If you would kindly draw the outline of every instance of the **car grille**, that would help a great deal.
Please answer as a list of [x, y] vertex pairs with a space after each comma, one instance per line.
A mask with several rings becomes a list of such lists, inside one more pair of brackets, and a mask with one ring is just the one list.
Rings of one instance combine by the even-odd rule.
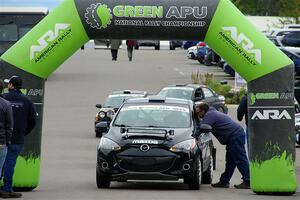
[[120, 168], [121, 168], [126, 171], [141, 172], [161, 172], [166, 171], [172, 167], [175, 161], [176, 157], [176, 155], [166, 150], [162, 149], [150, 149], [150, 150], [146, 152], [142, 152], [139, 148], [131, 148], [122, 152], [117, 155], [117, 162]]

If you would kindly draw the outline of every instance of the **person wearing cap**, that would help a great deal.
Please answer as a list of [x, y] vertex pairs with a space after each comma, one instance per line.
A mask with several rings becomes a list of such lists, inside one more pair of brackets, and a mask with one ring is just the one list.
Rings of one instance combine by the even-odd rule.
[[8, 150], [5, 162], [3, 169], [3, 180], [4, 184], [2, 193], [0, 193], [0, 197], [7, 198], [17, 198], [23, 195], [20, 193], [13, 192], [12, 188], [12, 184], [15, 165], [18, 157], [23, 148], [25, 135], [29, 134], [34, 127], [36, 123], [36, 113], [34, 105], [32, 101], [21, 92], [22, 84], [22, 79], [17, 76], [13, 76], [9, 80], [4, 81], [8, 83], [8, 93], [3, 94], [4, 98], [11, 103], [12, 107], [14, 121], [13, 132], [11, 140], [11, 144], [8, 145]]
[[246, 154], [245, 145], [245, 134], [244, 130], [237, 122], [233, 121], [230, 117], [225, 114], [218, 111], [215, 108], [211, 107], [205, 102], [200, 102], [202, 103], [196, 104], [196, 112], [199, 118], [202, 118], [201, 124], [209, 124], [212, 128], [212, 133], [217, 139], [221, 144], [226, 145], [226, 159], [225, 172], [221, 176], [219, 182], [212, 184], [212, 187], [225, 188], [229, 188], [230, 180], [233, 174], [236, 166], [242, 175], [243, 182], [238, 185], [234, 185], [235, 188], [240, 189], [249, 189], [250, 185], [249, 162]]
[[10, 144], [11, 140], [12, 133], [13, 129], [13, 117], [11, 104], [3, 98], [2, 93], [4, 86], [2, 79], [1, 81], [0, 79], [0, 178], [2, 175], [2, 169], [6, 158], [7, 150], [7, 145]]

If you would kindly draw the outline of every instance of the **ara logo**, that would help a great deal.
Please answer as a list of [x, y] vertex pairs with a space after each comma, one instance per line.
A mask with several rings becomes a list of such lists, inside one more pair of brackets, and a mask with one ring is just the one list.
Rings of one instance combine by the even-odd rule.
[[[50, 43], [57, 39], [62, 31], [68, 29], [70, 26], [70, 24], [66, 24], [58, 23], [56, 25], [55, 23], [54, 31], [52, 30], [47, 31], [42, 37], [38, 39], [38, 45], [32, 45], [30, 49], [30, 60], [32, 60], [35, 58], [35, 54], [42, 51], [48, 47]], [[54, 48], [55, 44], [54, 45], [49, 51]]]
[[281, 112], [278, 110], [264, 110], [261, 112], [258, 110], [256, 110], [254, 114], [251, 118], [251, 120], [268, 120], [272, 119], [275, 120], [288, 119], [292, 119], [290, 115], [287, 111], [288, 110], [284, 110]]
[[238, 34], [238, 31], [236, 27], [223, 27], [222, 29], [225, 31], [229, 31], [230, 33], [231, 38], [237, 43], [242, 46], [243, 49], [248, 53], [253, 55], [255, 60], [260, 64], [261, 64], [262, 57], [261, 54], [261, 50], [259, 49], [254, 49], [254, 43], [243, 33]]

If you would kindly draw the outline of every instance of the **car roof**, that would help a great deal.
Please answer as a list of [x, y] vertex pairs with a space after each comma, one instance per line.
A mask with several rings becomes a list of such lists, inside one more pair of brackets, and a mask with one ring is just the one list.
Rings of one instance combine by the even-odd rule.
[[128, 99], [127, 98], [126, 103], [132, 104], [143, 103], [158, 103], [175, 104], [192, 105], [193, 105], [193, 102], [190, 100], [183, 99], [171, 98], [167, 98], [159, 96], [148, 96], [150, 97], [142, 98], [134, 98]]
[[173, 87], [187, 87], [191, 88], [196, 89], [200, 87], [208, 87], [206, 85], [196, 84], [173, 84], [175, 85], [170, 85], [164, 88]]
[[131, 90], [124, 90], [120, 91], [115, 91], [109, 94], [112, 95], [122, 94], [126, 94], [131, 95], [129, 94], [138, 95], [145, 95], [148, 93], [145, 91]]

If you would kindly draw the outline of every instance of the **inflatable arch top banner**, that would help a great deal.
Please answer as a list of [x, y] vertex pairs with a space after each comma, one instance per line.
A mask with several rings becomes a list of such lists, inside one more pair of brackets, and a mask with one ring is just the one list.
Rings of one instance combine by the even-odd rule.
[[[248, 83], [248, 109], [250, 141], [251, 189], [257, 193], [294, 193], [297, 188], [295, 171], [294, 120], [294, 96], [293, 79], [294, 67], [292, 61], [288, 58], [251, 24], [239, 10], [228, 0], [174, 0], [170, 1], [162, 0], [118, 0], [114, 1], [104, 0], [65, 0], [60, 6], [53, 11], [1, 57], [1, 78], [17, 74], [23, 76], [26, 88], [44, 89], [44, 80], [78, 49], [90, 39], [126, 39], [195, 40], [204, 41], [231, 65]], [[32, 180], [31, 187], [37, 186], [38, 182], [38, 166]], [[26, 183], [21, 182], [23, 178], [20, 174], [15, 180], [16, 185], [26, 187]], [[41, 125], [36, 134], [39, 141], [32, 145], [40, 145], [41, 133]], [[35, 101], [43, 102], [43, 94]]]

